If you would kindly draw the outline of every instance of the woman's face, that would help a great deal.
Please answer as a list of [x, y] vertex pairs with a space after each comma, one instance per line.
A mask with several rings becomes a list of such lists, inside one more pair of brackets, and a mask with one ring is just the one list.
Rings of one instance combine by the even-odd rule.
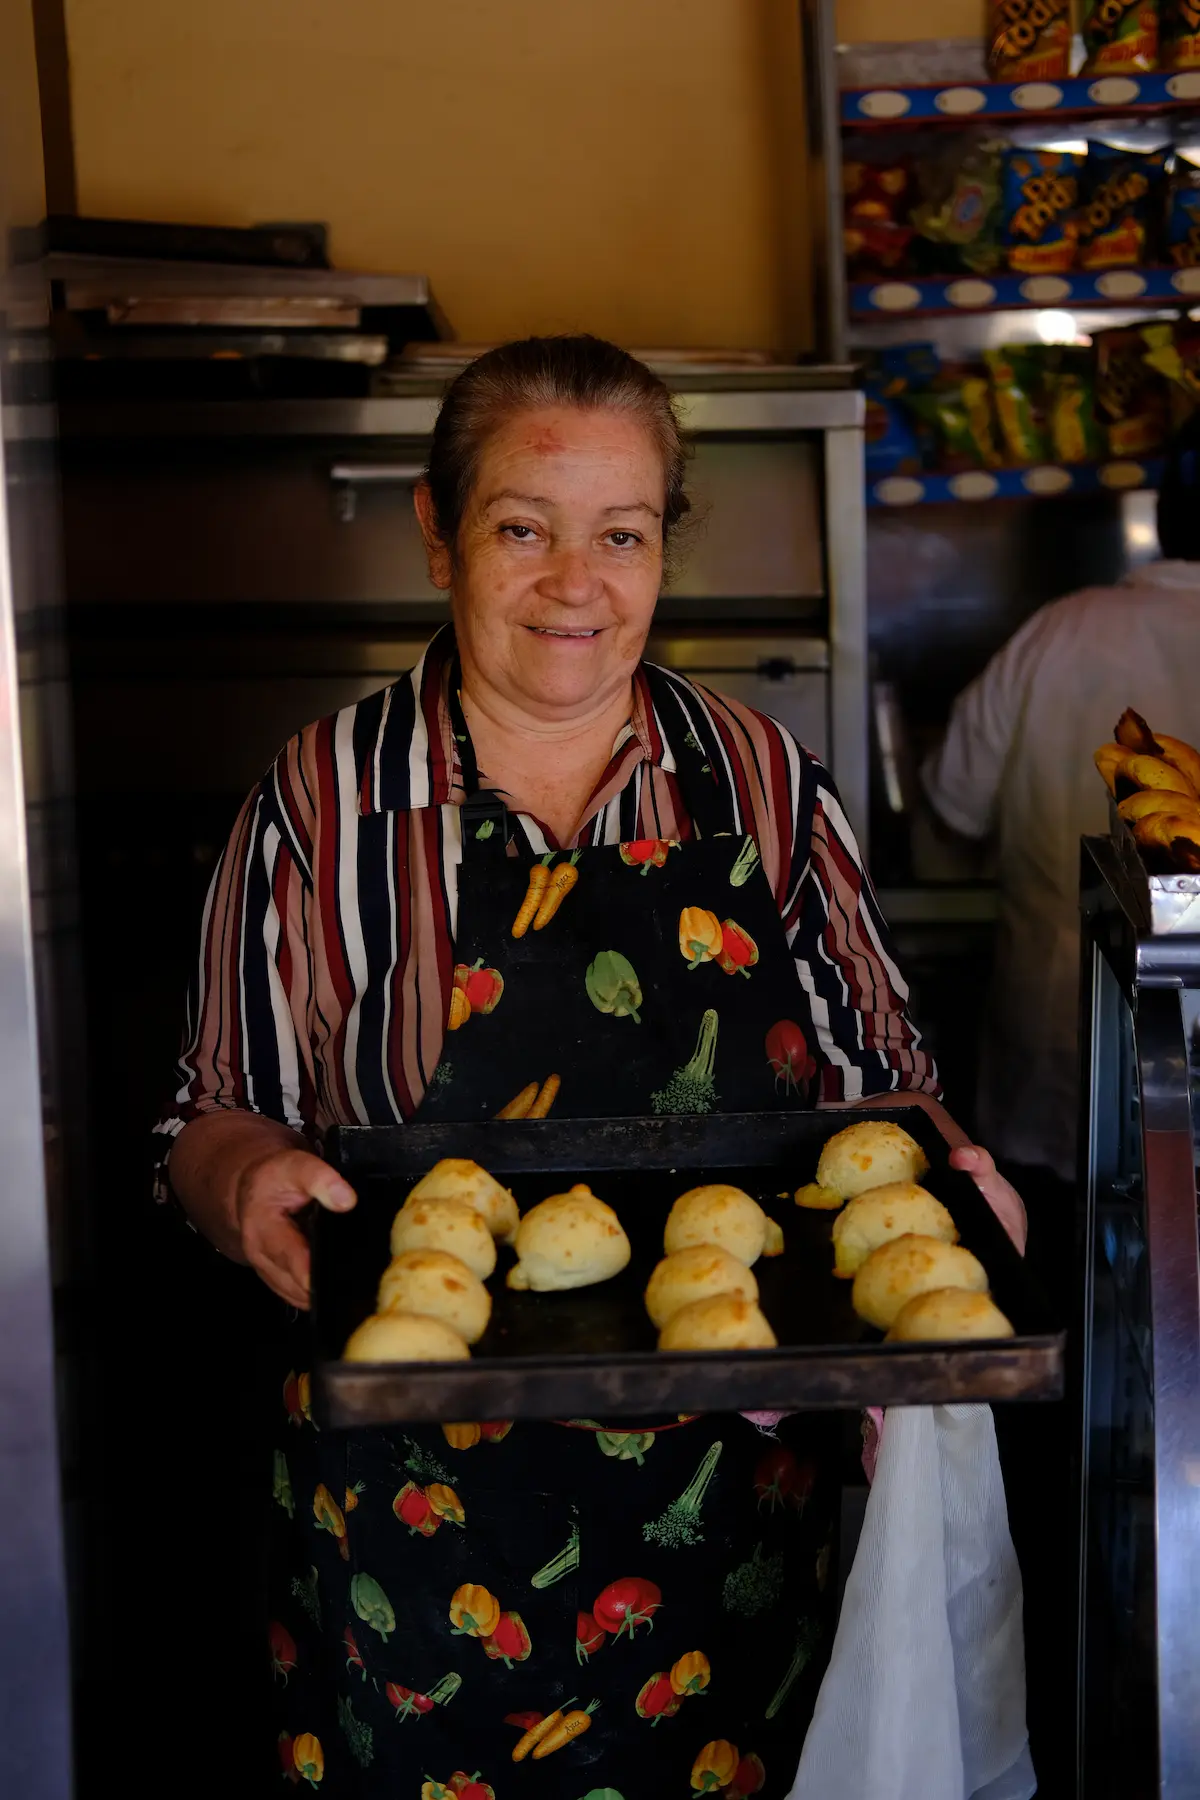
[[596, 711], [627, 685], [644, 646], [661, 584], [664, 474], [660, 452], [642, 425], [622, 412], [555, 407], [516, 414], [486, 442], [459, 534], [454, 567], [446, 548], [431, 539], [428, 494], [417, 492], [434, 584], [451, 590], [455, 626], [467, 681], [485, 684], [506, 703], [549, 720]]

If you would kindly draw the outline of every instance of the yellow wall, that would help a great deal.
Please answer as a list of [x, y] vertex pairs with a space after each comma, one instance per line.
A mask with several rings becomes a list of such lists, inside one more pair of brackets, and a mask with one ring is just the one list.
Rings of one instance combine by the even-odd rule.
[[0, 264], [5, 260], [8, 226], [37, 224], [45, 211], [41, 130], [31, 11], [27, 4], [1, 4], [0, 9]]
[[986, 0], [909, 0], [901, 7], [896, 0], [837, 0], [837, 23], [839, 38], [844, 42], [889, 42], [941, 37], [965, 38], [983, 35]]
[[425, 271], [460, 338], [480, 341], [534, 329], [591, 328], [631, 344], [731, 344], [796, 350], [808, 333], [798, 26], [795, 0], [276, 0], [66, 0], [79, 206], [85, 214], [231, 224], [291, 218], [328, 220], [335, 261], [346, 267]]

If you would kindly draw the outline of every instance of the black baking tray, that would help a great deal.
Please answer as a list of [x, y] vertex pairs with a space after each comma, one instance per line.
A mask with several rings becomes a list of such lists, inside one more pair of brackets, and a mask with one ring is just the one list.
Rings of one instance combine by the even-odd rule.
[[[686, 1411], [835, 1408], [970, 1401], [1055, 1400], [1063, 1393], [1064, 1336], [996, 1218], [969, 1178], [949, 1168], [947, 1146], [922, 1108], [814, 1112], [343, 1128], [331, 1134], [326, 1153], [357, 1189], [359, 1205], [348, 1215], [317, 1211], [313, 1266], [317, 1417], [328, 1427], [356, 1427], [422, 1420], [545, 1418], [639, 1419]], [[495, 1301], [490, 1326], [468, 1362], [371, 1365], [342, 1362], [341, 1346], [372, 1308], [377, 1284], [388, 1262], [390, 1223], [417, 1178], [444, 1156], [472, 1158], [512, 1189], [522, 1210], [581, 1179], [616, 1209], [632, 1244], [632, 1261], [619, 1277], [592, 1287], [556, 1294], [513, 1292], [503, 1282], [514, 1255], [503, 1247], [489, 1287]], [[848, 1123], [874, 1117], [901, 1124], [923, 1145], [932, 1167], [923, 1182], [952, 1212], [962, 1241], [985, 1264], [996, 1301], [1015, 1326], [1015, 1338], [957, 1345], [888, 1344], [855, 1316], [848, 1282], [833, 1277], [832, 1213], [800, 1209], [791, 1194], [813, 1176], [823, 1143]], [[785, 1253], [756, 1263], [762, 1306], [780, 1342], [774, 1351], [660, 1353], [641, 1296], [662, 1248], [663, 1223], [674, 1200], [689, 1188], [714, 1180], [733, 1182], [754, 1196], [785, 1229]]]

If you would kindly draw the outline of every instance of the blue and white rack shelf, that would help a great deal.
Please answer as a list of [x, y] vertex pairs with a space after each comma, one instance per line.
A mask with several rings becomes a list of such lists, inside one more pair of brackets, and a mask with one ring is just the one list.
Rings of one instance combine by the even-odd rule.
[[901, 125], [965, 124], [976, 119], [1005, 119], [1100, 116], [1118, 111], [1155, 113], [1200, 104], [1200, 71], [1180, 71], [1016, 83], [957, 83], [931, 86], [872, 87], [841, 92], [841, 122], [844, 129], [891, 128]]
[[1160, 457], [1111, 459], [1104, 462], [1072, 465], [1048, 464], [997, 470], [969, 470], [954, 474], [925, 473], [867, 478], [867, 502], [870, 507], [905, 508], [923, 504], [976, 503], [1000, 499], [1036, 499], [1073, 494], [1130, 492], [1158, 487], [1164, 463]]

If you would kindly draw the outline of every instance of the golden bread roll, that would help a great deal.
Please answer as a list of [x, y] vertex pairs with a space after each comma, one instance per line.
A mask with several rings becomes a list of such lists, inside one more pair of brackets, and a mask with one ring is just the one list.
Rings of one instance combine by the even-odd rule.
[[445, 1198], [408, 1202], [395, 1217], [391, 1230], [390, 1250], [394, 1259], [408, 1250], [429, 1249], [442, 1250], [457, 1258], [482, 1281], [489, 1277], [497, 1264], [495, 1243], [481, 1214], [463, 1199]]
[[469, 1344], [477, 1342], [487, 1328], [491, 1311], [491, 1297], [480, 1279], [457, 1257], [441, 1249], [409, 1249], [391, 1261], [381, 1280], [376, 1305], [379, 1315], [394, 1311], [442, 1319]]
[[794, 1197], [795, 1204], [805, 1209], [818, 1210], [839, 1210], [845, 1202], [842, 1194], [813, 1181], [796, 1190]]
[[1160, 756], [1182, 774], [1196, 793], [1200, 794], [1200, 751], [1188, 743], [1166, 734], [1156, 733]]
[[618, 1274], [630, 1262], [631, 1246], [615, 1211], [592, 1193], [586, 1185], [577, 1184], [564, 1194], [552, 1196], [531, 1208], [521, 1219], [516, 1238], [517, 1263], [507, 1276], [508, 1287], [542, 1292], [572, 1289], [603, 1282]]
[[929, 1291], [910, 1300], [900, 1311], [887, 1334], [888, 1341], [929, 1341], [1004, 1338], [1014, 1336], [1013, 1327], [1004, 1314], [997, 1308], [989, 1295], [959, 1288], [943, 1288]]
[[1150, 755], [1128, 754], [1119, 773], [1138, 787], [1186, 793], [1192, 799], [1197, 798], [1197, 791], [1185, 775], [1164, 759]]
[[881, 1245], [905, 1234], [924, 1235], [950, 1244], [958, 1242], [958, 1234], [950, 1213], [936, 1198], [921, 1187], [911, 1182], [896, 1182], [872, 1189], [855, 1197], [833, 1223], [832, 1236], [835, 1253], [835, 1275], [842, 1278], [852, 1278], [870, 1254]]
[[752, 1271], [728, 1250], [718, 1245], [691, 1245], [661, 1260], [652, 1272], [645, 1291], [645, 1302], [651, 1322], [660, 1329], [680, 1308], [716, 1294], [728, 1293], [755, 1303], [758, 1298], [758, 1286]]
[[441, 1319], [423, 1315], [389, 1312], [370, 1316], [358, 1327], [347, 1342], [343, 1354], [345, 1360], [353, 1362], [391, 1362], [452, 1361], [469, 1359], [470, 1352], [463, 1338]]
[[453, 1198], [464, 1201], [480, 1213], [494, 1238], [509, 1245], [514, 1241], [519, 1219], [518, 1209], [512, 1194], [476, 1163], [467, 1159], [447, 1158], [441, 1160], [419, 1180], [408, 1196], [407, 1204], [429, 1199]]
[[939, 1288], [958, 1287], [985, 1294], [989, 1286], [985, 1270], [967, 1249], [929, 1236], [906, 1234], [880, 1246], [870, 1254], [855, 1276], [852, 1297], [853, 1310], [868, 1323], [883, 1331], [888, 1330], [902, 1308], [917, 1295]]
[[687, 1304], [672, 1315], [660, 1332], [658, 1347], [662, 1351], [755, 1349], [776, 1347], [777, 1339], [768, 1322], [755, 1302], [733, 1293], [721, 1293]]
[[1161, 850], [1173, 865], [1182, 872], [1190, 872], [1200, 865], [1200, 816], [1186, 813], [1160, 812], [1136, 820], [1132, 828], [1135, 839], [1141, 847]]
[[819, 1159], [816, 1174], [817, 1185], [849, 1199], [872, 1188], [896, 1182], [913, 1182], [928, 1170], [928, 1159], [918, 1144], [900, 1125], [885, 1121], [865, 1120], [849, 1126], [838, 1132], [826, 1142]]
[[1117, 777], [1123, 772], [1124, 766], [1131, 752], [1118, 743], [1101, 745], [1094, 753], [1094, 761], [1110, 792], [1115, 795]]
[[768, 1242], [768, 1217], [756, 1201], [739, 1188], [719, 1183], [693, 1188], [677, 1199], [668, 1216], [664, 1232], [664, 1249], [668, 1256], [693, 1245], [716, 1245], [727, 1250], [747, 1267], [762, 1254]]
[[1125, 708], [1112, 733], [1117, 744], [1129, 751], [1140, 754], [1161, 755], [1161, 748], [1146, 720], [1132, 708]]
[[1200, 820], [1200, 800], [1192, 801], [1182, 793], [1159, 789], [1142, 789], [1129, 796], [1118, 804], [1118, 814], [1131, 826], [1138, 820], [1159, 813], [1171, 813]]

